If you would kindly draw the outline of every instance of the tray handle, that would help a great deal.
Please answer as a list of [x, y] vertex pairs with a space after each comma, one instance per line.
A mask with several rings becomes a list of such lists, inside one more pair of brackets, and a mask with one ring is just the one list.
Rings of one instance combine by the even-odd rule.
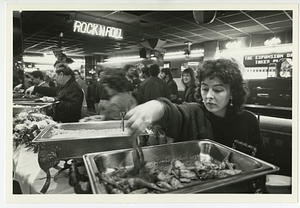
[[252, 145], [249, 144], [238, 140], [234, 140], [232, 147], [232, 148], [240, 151], [250, 155], [254, 157], [255, 156], [257, 152], [257, 148]]

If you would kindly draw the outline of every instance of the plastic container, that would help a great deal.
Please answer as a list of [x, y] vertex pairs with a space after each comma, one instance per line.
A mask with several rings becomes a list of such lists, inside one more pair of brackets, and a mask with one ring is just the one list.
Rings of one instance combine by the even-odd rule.
[[276, 175], [268, 174], [270, 175], [266, 175], [266, 187], [268, 191], [272, 194], [291, 194], [291, 184], [292, 182], [291, 177], [282, 175]]

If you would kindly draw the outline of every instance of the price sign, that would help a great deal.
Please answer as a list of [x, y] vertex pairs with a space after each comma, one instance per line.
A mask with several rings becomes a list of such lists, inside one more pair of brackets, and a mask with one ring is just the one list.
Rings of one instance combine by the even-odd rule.
[[279, 62], [280, 59], [285, 58], [292, 58], [292, 52], [287, 52], [289, 53], [278, 53], [268, 54], [254, 55], [250, 55], [244, 56], [244, 66], [247, 67], [262, 67], [267, 66], [271, 63], [275, 63]]

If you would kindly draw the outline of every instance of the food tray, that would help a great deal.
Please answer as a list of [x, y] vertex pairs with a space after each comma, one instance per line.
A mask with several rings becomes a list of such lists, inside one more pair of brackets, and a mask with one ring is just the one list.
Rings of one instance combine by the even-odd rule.
[[[121, 121], [117, 120], [118, 121], [110, 121], [90, 122], [64, 123], [52, 125], [47, 126], [32, 142], [42, 143], [45, 147], [53, 145], [58, 147], [59, 149], [57, 153], [57, 158], [81, 158], [84, 154], [88, 153], [121, 149], [131, 148], [131, 144], [129, 141], [129, 133], [126, 131], [122, 132]], [[55, 136], [52, 135], [52, 130], [56, 128], [60, 130], [79, 130], [79, 133], [77, 135]], [[105, 132], [94, 134], [95, 133], [83, 135], [80, 131], [107, 130], [117, 129], [117, 131], [106, 133]], [[125, 121], [125, 127], [128, 122]], [[146, 133], [141, 134], [146, 136]]]
[[[194, 140], [192, 141], [175, 143], [155, 146], [145, 147], [143, 149], [144, 157], [146, 162], [153, 162], [170, 161], [174, 159], [194, 158], [198, 156], [201, 158], [212, 158], [216, 160], [221, 161], [227, 156], [229, 152], [232, 152], [230, 162], [234, 163], [238, 169], [243, 171], [239, 174], [220, 179], [215, 179], [204, 181], [200, 181], [176, 190], [167, 192], [168, 193], [186, 194], [199, 193], [247, 193], [256, 192], [260, 181], [265, 179], [265, 175], [271, 173], [278, 171], [278, 167], [228, 147], [210, 140]], [[99, 173], [103, 172], [108, 168], [119, 168], [129, 166], [133, 164], [132, 153], [132, 149], [128, 149], [124, 150], [118, 150], [99, 153], [84, 154], [83, 158], [89, 177], [93, 193], [96, 194], [107, 194], [106, 189], [104, 185], [97, 176]]]
[[53, 103], [37, 103], [33, 101], [15, 101], [12, 103], [18, 106], [14, 106], [13, 104], [13, 116], [14, 116], [20, 113], [20, 112], [32, 110], [38, 110], [45, 111], [45, 113], [48, 109], [52, 108]]

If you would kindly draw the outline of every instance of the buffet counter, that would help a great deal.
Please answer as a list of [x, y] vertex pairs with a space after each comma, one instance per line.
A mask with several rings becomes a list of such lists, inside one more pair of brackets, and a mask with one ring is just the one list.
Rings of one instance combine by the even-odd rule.
[[[112, 170], [116, 168], [121, 170], [130, 166], [134, 163], [133, 158], [133, 150], [128, 140], [128, 131], [122, 131], [122, 127], [126, 126], [124, 122], [116, 121], [103, 122], [71, 123], [58, 124], [45, 115], [33, 112], [23, 112], [14, 118], [14, 143], [16, 147], [13, 152], [13, 179], [19, 183], [23, 194], [73, 194], [78, 193], [82, 194], [101, 193], [94, 188], [98, 185], [99, 170], [104, 167]], [[275, 172], [278, 172], [279, 168], [267, 162], [262, 161], [220, 144], [207, 140], [178, 143], [144, 147], [143, 152], [145, 161], [157, 163], [162, 161], [165, 167], [175, 166], [171, 161], [176, 160], [188, 159], [187, 162], [193, 164], [191, 167], [197, 171], [197, 166], [194, 165], [195, 159], [199, 162], [198, 166], [199, 171], [194, 172], [196, 182], [183, 189], [173, 191], [172, 193], [228, 193], [231, 191], [235, 193], [254, 193], [263, 191], [265, 194], [264, 185], [265, 175]], [[205, 164], [208, 163], [210, 168], [221, 165], [228, 168], [230, 173], [228, 178], [219, 178], [215, 176], [207, 175], [199, 175], [200, 173], [208, 173]], [[228, 165], [225, 161], [229, 161], [229, 157], [235, 165], [238, 171], [242, 171], [242, 174], [231, 175], [233, 170], [233, 164]], [[83, 156], [96, 154], [95, 160]], [[207, 177], [215, 180], [202, 183]], [[101, 154], [106, 150], [105, 157]], [[49, 187], [45, 186], [49, 180]], [[189, 176], [193, 173], [189, 170]], [[228, 186], [231, 182], [233, 187]], [[237, 191], [232, 188], [238, 187]], [[82, 190], [77, 189], [79, 185]], [[199, 158], [199, 153], [203, 155]], [[172, 190], [169, 186], [167, 190]], [[37, 145], [39, 153], [37, 153]], [[72, 161], [71, 165], [68, 161]], [[48, 169], [50, 173], [47, 175]], [[175, 175], [179, 176], [177, 172]]]

